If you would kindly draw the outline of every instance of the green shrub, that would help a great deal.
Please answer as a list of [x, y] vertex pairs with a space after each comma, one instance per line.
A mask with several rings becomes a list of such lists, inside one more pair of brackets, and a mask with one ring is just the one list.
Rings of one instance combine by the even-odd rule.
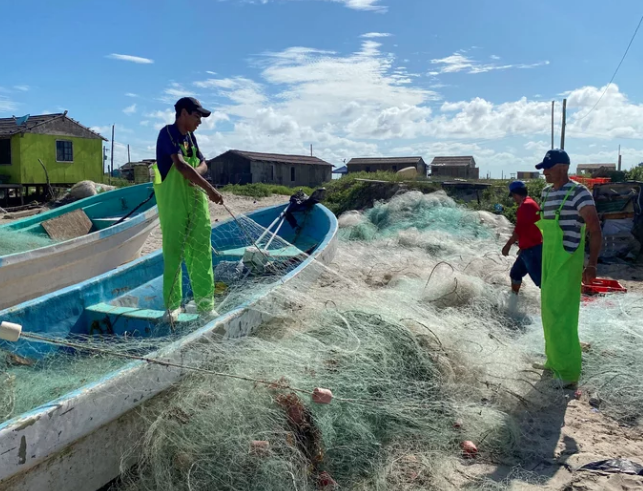
[[[496, 203], [502, 205], [503, 209], [502, 214], [514, 224], [516, 220], [517, 205], [509, 195], [508, 188], [510, 181], [494, 181], [491, 187], [487, 188], [483, 193], [480, 204], [473, 202], [469, 203], [469, 207], [474, 209], [495, 212]], [[529, 196], [533, 198], [536, 202], [540, 203], [541, 199], [542, 191], [546, 185], [546, 181], [543, 178], [526, 181]]]
[[[348, 174], [340, 179], [334, 180], [324, 185], [327, 191], [324, 204], [338, 216], [348, 210], [362, 209], [371, 207], [375, 201], [389, 199], [403, 186], [407, 189], [417, 190], [426, 193], [430, 193], [440, 189], [440, 185], [432, 182], [425, 178], [418, 178], [414, 180], [406, 180], [392, 172], [378, 172], [372, 173], [360, 172]], [[386, 181], [379, 183], [360, 181], [359, 179], [366, 179], [370, 181]]]
[[227, 185], [220, 189], [222, 191], [237, 195], [255, 198], [260, 198], [269, 197], [273, 195], [280, 195], [291, 196], [301, 189], [309, 196], [315, 190], [307, 187], [291, 187], [270, 184], [258, 183], [253, 184], [239, 185]]
[[110, 179], [106, 173], [98, 184], [103, 184], [110, 185], [114, 186], [118, 188], [126, 187], [134, 185], [134, 183], [128, 180], [123, 178], [119, 178], [115, 177]]
[[643, 181], [643, 167], [636, 167], [626, 172], [626, 180], [639, 181]]

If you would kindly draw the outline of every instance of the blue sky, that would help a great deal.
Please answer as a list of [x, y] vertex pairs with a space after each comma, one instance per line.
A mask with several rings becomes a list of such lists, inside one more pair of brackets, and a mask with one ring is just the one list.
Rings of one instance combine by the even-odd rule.
[[3, 4], [3, 33], [12, 48], [1, 51], [0, 117], [68, 110], [71, 117], [109, 137], [111, 123], [116, 124], [115, 165], [126, 163], [126, 145], [130, 143], [133, 159], [153, 157], [158, 128], [173, 120], [173, 102], [182, 95], [194, 95], [215, 112], [197, 132], [203, 152], [210, 158], [230, 148], [283, 153], [308, 153], [312, 143], [315, 155], [337, 165], [359, 156], [421, 155], [428, 161], [437, 155], [474, 154], [483, 172], [495, 177], [519, 170], [529, 170], [550, 146], [550, 100], [557, 100], [556, 146], [559, 142], [560, 100], [568, 98], [567, 148], [574, 162], [615, 162], [619, 143], [625, 169], [643, 161], [643, 31], [635, 40], [615, 80], [592, 111], [618, 63], [643, 12], [640, 1], [556, 0], [255, 0], [129, 1], [95, 2], [39, 0]]

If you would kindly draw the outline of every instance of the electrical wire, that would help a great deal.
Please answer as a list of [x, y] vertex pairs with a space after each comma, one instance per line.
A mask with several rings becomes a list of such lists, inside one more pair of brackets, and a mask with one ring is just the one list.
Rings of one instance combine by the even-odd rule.
[[606, 86], [599, 98], [592, 108], [583, 116], [579, 118], [575, 119], [575, 122], [581, 121], [589, 115], [598, 105], [607, 91], [614, 80], [622, 64], [625, 59], [634, 40], [643, 22], [643, 15], [641, 18], [633, 35], [616, 69], [609, 82]]

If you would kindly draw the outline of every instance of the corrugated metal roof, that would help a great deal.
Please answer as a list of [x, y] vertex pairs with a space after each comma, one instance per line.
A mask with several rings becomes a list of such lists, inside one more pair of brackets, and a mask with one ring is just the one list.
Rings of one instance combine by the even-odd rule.
[[[292, 164], [316, 165], [331, 166], [333, 165], [313, 156], [264, 153], [235, 150], [230, 150], [228, 151], [246, 158], [252, 161], [261, 162]], [[217, 157], [211, 160], [216, 160]]]
[[423, 158], [414, 156], [415, 157], [394, 157], [372, 158], [354, 158], [349, 161], [347, 165], [352, 165], [356, 164], [365, 165], [391, 165], [395, 164], [408, 165], [416, 165]]
[[472, 162], [475, 167], [475, 160], [473, 156], [440, 156], [434, 158], [431, 164], [432, 167], [437, 166], [468, 166], [472, 164]]
[[57, 119], [64, 118], [79, 126], [95, 135], [98, 138], [107, 141], [103, 136], [67, 116], [66, 110], [64, 113], [60, 113], [41, 115], [37, 115], [29, 116], [24, 124], [18, 125], [17, 123], [20, 118], [10, 117], [12, 118], [0, 118], [0, 136], [11, 136], [15, 134], [29, 132], [33, 130], [34, 128], [53, 121]]

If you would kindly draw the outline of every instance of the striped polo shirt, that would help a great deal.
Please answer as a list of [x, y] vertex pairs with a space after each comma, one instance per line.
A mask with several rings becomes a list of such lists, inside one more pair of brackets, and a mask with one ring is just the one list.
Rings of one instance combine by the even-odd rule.
[[583, 207], [590, 205], [595, 206], [592, 195], [585, 186], [570, 181], [558, 190], [554, 190], [553, 186], [549, 186], [544, 189], [542, 193], [542, 208], [545, 219], [555, 219], [555, 214], [571, 187], [577, 185], [567, 199], [560, 213], [559, 224], [563, 232], [563, 246], [567, 252], [572, 253], [578, 249], [581, 239], [581, 228], [584, 222], [579, 212]]

